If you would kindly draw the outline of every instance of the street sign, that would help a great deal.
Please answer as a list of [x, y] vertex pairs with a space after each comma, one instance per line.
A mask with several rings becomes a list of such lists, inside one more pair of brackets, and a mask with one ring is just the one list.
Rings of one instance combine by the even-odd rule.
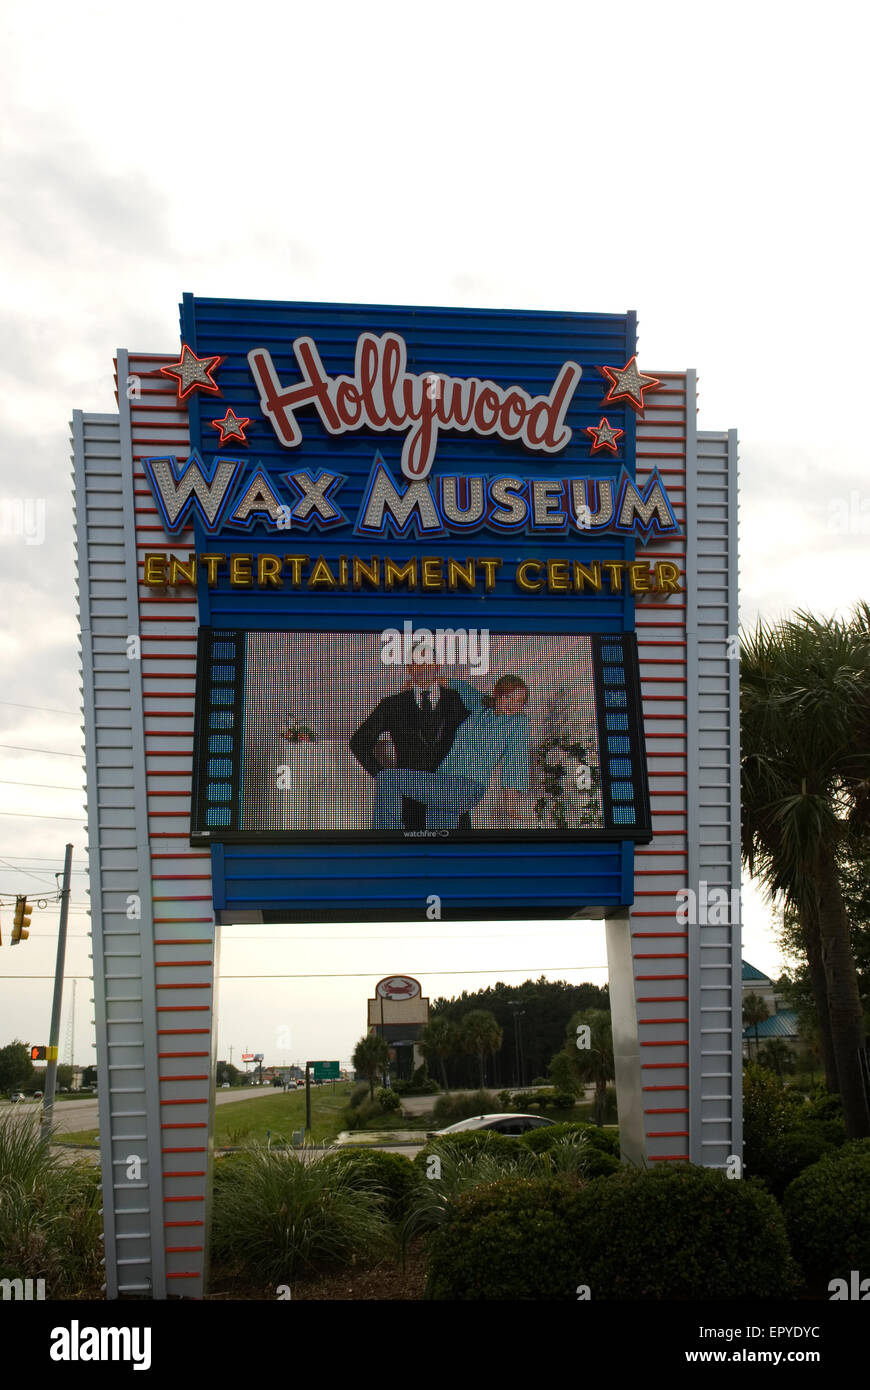
[[332, 1080], [339, 1079], [340, 1073], [340, 1065], [338, 1061], [316, 1061], [312, 1063], [314, 1080]]

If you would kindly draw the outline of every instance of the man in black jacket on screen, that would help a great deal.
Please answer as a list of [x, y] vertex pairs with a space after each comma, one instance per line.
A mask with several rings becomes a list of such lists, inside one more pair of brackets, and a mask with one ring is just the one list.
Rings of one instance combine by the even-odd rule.
[[[410, 662], [405, 669], [411, 688], [382, 699], [349, 740], [350, 750], [367, 773], [374, 778], [386, 765], [434, 773], [451, 748], [456, 731], [469, 712], [457, 693], [438, 684], [439, 669], [432, 663]], [[426, 822], [425, 805], [403, 797], [403, 825], [406, 830], [424, 829]], [[390, 764], [377, 756], [387, 736], [393, 741], [394, 761]], [[470, 816], [466, 813], [459, 818], [458, 830], [471, 830]]]

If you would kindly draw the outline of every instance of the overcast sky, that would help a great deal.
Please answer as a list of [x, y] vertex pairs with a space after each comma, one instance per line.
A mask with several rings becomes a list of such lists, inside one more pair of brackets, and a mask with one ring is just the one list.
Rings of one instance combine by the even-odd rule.
[[[870, 492], [863, 428], [866, 314], [866, 10], [854, 4], [605, 5], [540, 3], [263, 3], [141, 7], [49, 2], [4, 9], [0, 61], [2, 331], [0, 335], [2, 668], [0, 808], [1, 897], [51, 890], [68, 839], [77, 853], [67, 974], [88, 976], [88, 954], [68, 423], [72, 409], [113, 412], [113, 351], [176, 351], [180, 294], [638, 313], [641, 369], [698, 369], [701, 429], [739, 429], [741, 497], [741, 618], [745, 625], [799, 608], [844, 613], [867, 592]], [[271, 1060], [348, 1055], [365, 1026], [365, 1000], [382, 974], [416, 973], [430, 997], [542, 973], [568, 979], [606, 979], [602, 926], [576, 923], [224, 929], [219, 1050], [263, 1050]], [[51, 979], [0, 981], [0, 1040], [47, 1041]], [[57, 910], [34, 914], [31, 940], [9, 955], [10, 910], [3, 907], [0, 976], [52, 975]], [[780, 968], [767, 906], [747, 893], [744, 955], [769, 972]], [[92, 1060], [91, 987], [79, 981], [75, 1059]], [[327, 978], [242, 981], [231, 977], [260, 971]]]

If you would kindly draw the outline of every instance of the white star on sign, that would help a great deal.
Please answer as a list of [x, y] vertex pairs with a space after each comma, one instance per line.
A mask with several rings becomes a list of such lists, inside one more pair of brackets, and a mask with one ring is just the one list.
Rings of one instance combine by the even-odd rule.
[[181, 356], [177, 362], [159, 369], [161, 373], [176, 378], [178, 385], [178, 402], [183, 401], [197, 386], [208, 392], [220, 394], [220, 390], [211, 375], [224, 359], [221, 355], [199, 358], [187, 344], [183, 344]]
[[614, 403], [620, 400], [627, 400], [638, 412], [642, 412], [644, 408], [643, 392], [660, 388], [662, 384], [660, 380], [640, 372], [637, 366], [636, 355], [623, 368], [619, 369], [604, 366], [599, 368], [600, 372], [611, 381], [611, 385], [603, 403]]

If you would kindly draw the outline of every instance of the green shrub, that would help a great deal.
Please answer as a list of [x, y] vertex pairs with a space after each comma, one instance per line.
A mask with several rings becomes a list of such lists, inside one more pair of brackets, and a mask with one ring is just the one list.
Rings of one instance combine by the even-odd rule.
[[569, 1110], [575, 1106], [576, 1101], [576, 1097], [570, 1092], [556, 1090], [553, 1094], [552, 1109]]
[[14, 1112], [0, 1119], [0, 1278], [45, 1279], [47, 1299], [97, 1298], [104, 1275], [100, 1262], [103, 1255], [100, 1182], [99, 1169], [85, 1163], [64, 1164], [40, 1133], [41, 1114], [20, 1116]]
[[486, 1114], [500, 1113], [497, 1096], [489, 1092], [479, 1091], [462, 1095], [443, 1094], [439, 1096], [433, 1108], [433, 1116], [436, 1122], [445, 1127], [458, 1121]]
[[519, 1143], [519, 1139], [499, 1134], [495, 1131], [480, 1130], [461, 1132], [432, 1138], [416, 1155], [413, 1161], [415, 1168], [425, 1171], [428, 1157], [435, 1152], [442, 1156], [447, 1149], [454, 1155], [487, 1153], [492, 1156], [499, 1155], [509, 1158], [514, 1157]]
[[800, 1173], [786, 1190], [782, 1203], [793, 1252], [808, 1278], [848, 1277], [851, 1270], [870, 1271], [870, 1139], [849, 1142]]
[[418, 1081], [413, 1078], [409, 1080], [397, 1080], [392, 1082], [392, 1089], [400, 1096], [416, 1096], [437, 1094], [441, 1089], [435, 1080], [424, 1078]]
[[280, 1284], [309, 1272], [375, 1254], [391, 1241], [391, 1228], [386, 1214], [387, 1198], [380, 1192], [362, 1185], [353, 1168], [307, 1152], [277, 1151], [255, 1146], [243, 1152], [236, 1164], [216, 1167], [212, 1236], [212, 1254], [234, 1272], [254, 1280]]
[[344, 1116], [346, 1127], [351, 1130], [357, 1130], [364, 1129], [373, 1120], [384, 1113], [377, 1099], [366, 1098], [354, 1108], [346, 1110]]
[[752, 1063], [745, 1066], [743, 1078], [743, 1133], [746, 1162], [748, 1167], [770, 1139], [793, 1128], [804, 1105], [803, 1098], [792, 1090], [784, 1087], [773, 1072]]
[[392, 1087], [388, 1088], [380, 1088], [376, 1091], [375, 1096], [376, 1101], [382, 1112], [387, 1113], [394, 1112], [401, 1109], [401, 1100], [399, 1096]]
[[621, 1166], [620, 1159], [608, 1153], [589, 1146], [583, 1160], [581, 1170], [588, 1179], [607, 1177], [620, 1171]]
[[530, 1106], [539, 1103], [541, 1096], [545, 1093], [516, 1091], [512, 1093], [512, 1098], [511, 1109], [521, 1112], [527, 1112]]
[[370, 1150], [348, 1148], [336, 1150], [327, 1155], [327, 1161], [337, 1164], [348, 1171], [362, 1189], [375, 1191], [385, 1198], [385, 1209], [388, 1219], [397, 1226], [406, 1216], [412, 1194], [419, 1179], [410, 1159], [403, 1155]]
[[[537, 1180], [550, 1176], [549, 1156], [542, 1158], [516, 1144], [509, 1146], [458, 1146], [447, 1144], [440, 1147], [418, 1171], [416, 1185], [410, 1199], [408, 1215], [402, 1229], [403, 1246], [418, 1235], [437, 1229], [451, 1219], [457, 1199], [468, 1192], [494, 1184], [507, 1177]], [[576, 1149], [572, 1167], [570, 1155], [560, 1155], [562, 1172], [576, 1172]]]
[[778, 1196], [803, 1168], [816, 1161], [845, 1138], [838, 1099], [823, 1094], [808, 1102], [793, 1089], [783, 1087], [774, 1073], [751, 1064], [744, 1070], [744, 1156], [747, 1174], [761, 1179]]
[[620, 1163], [610, 1155], [602, 1152], [589, 1145], [584, 1136], [575, 1134], [562, 1137], [544, 1151], [535, 1155], [543, 1170], [544, 1175], [566, 1174], [590, 1180], [594, 1177], [605, 1176], [618, 1169]]
[[843, 1121], [843, 1110], [842, 1101], [839, 1095], [828, 1092], [824, 1087], [815, 1089], [806, 1102], [802, 1112], [804, 1116], [815, 1121], [832, 1122]]
[[538, 1152], [545, 1151], [566, 1137], [578, 1135], [583, 1137], [587, 1145], [598, 1151], [618, 1158], [620, 1153], [618, 1131], [605, 1129], [588, 1123], [570, 1121], [552, 1125], [547, 1125], [534, 1128], [521, 1137], [520, 1142]]
[[574, 1179], [506, 1177], [456, 1197], [451, 1203], [448, 1218], [427, 1239], [427, 1298], [438, 1300], [496, 1301], [511, 1300], [575, 1300], [578, 1282], [578, 1204], [582, 1189]]
[[796, 1284], [797, 1272], [790, 1255], [784, 1217], [773, 1197], [755, 1184], [729, 1179], [717, 1170], [682, 1165], [673, 1168], [627, 1169], [590, 1183], [578, 1197], [579, 1218], [574, 1262], [577, 1282], [589, 1285], [593, 1299], [708, 1299], [775, 1298], [788, 1296]]
[[514, 1093], [509, 1108], [523, 1113], [531, 1111], [554, 1109], [573, 1109], [576, 1097], [571, 1093], [550, 1087], [538, 1091]]
[[761, 1177], [774, 1196], [781, 1199], [787, 1187], [805, 1169], [815, 1164], [828, 1153], [835, 1152], [837, 1146], [831, 1143], [817, 1126], [805, 1125], [788, 1130], [783, 1134], [775, 1136], [764, 1150], [761, 1172], [756, 1171], [755, 1176]]
[[370, 1098], [370, 1089], [368, 1084], [363, 1082], [355, 1085], [350, 1095], [348, 1102], [348, 1107], [352, 1110], [357, 1109], [365, 1101]]

